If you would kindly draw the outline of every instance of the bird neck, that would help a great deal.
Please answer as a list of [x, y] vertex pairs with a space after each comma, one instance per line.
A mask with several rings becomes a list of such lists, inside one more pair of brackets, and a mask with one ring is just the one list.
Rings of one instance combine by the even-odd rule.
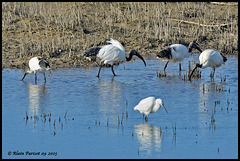
[[196, 63], [196, 67], [201, 68], [202, 68], [202, 64], [200, 64]]
[[198, 46], [196, 43], [197, 42], [191, 42], [188, 47], [188, 52], [191, 53], [193, 48], [197, 49], [201, 54], [202, 52], [202, 51]]
[[190, 43], [188, 47], [188, 52], [191, 53], [192, 51], [192, 45]]
[[157, 112], [159, 110], [160, 106], [160, 104], [155, 101], [155, 105], [154, 105], [152, 110], [153, 112]]
[[132, 49], [134, 50], [131, 50], [130, 54], [129, 52], [129, 57], [126, 57], [126, 61], [130, 61], [132, 59], [133, 55], [135, 55], [139, 57], [139, 55], [136, 50]]
[[132, 51], [131, 51], [129, 55], [129, 57], [126, 57], [126, 61], [130, 61], [132, 59], [133, 55], [134, 55]]

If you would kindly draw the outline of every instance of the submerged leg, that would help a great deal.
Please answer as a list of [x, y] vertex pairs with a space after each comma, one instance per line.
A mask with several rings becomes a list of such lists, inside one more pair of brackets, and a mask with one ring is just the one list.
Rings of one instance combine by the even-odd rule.
[[44, 77], [44, 81], [46, 82], [46, 78], [45, 73], [43, 73]]
[[147, 123], [148, 119], [148, 116], [146, 115], [145, 120]]
[[111, 65], [111, 69], [114, 76], [116, 76], [116, 75], [113, 69], [113, 65]]
[[169, 62], [168, 60], [166, 64], [165, 63], [164, 71], [165, 73], [165, 70]]
[[101, 69], [103, 66], [104, 65], [100, 65], [98, 73], [96, 77], [100, 78], [99, 77], [99, 76]]
[[210, 77], [214, 78], [215, 70], [215, 68], [212, 68], [211, 70]]
[[35, 71], [34, 75], [35, 73], [35, 84], [37, 84], [37, 75]]
[[183, 70], [181, 68], [181, 61], [179, 64], [179, 71]]
[[214, 79], [215, 69], [215, 68], [213, 68], [213, 77]]

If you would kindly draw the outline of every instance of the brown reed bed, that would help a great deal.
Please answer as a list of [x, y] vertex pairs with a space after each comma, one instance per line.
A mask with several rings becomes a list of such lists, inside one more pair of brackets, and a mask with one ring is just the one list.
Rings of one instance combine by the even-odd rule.
[[[2, 2], [2, 68], [25, 68], [30, 58], [34, 56], [43, 56], [49, 60], [53, 67], [79, 67], [96, 66], [97, 63], [84, 59], [83, 55], [84, 51], [90, 47], [104, 45], [109, 38], [114, 38], [125, 44], [126, 52], [134, 48], [144, 55], [155, 54], [168, 45], [174, 43], [182, 43], [186, 45], [193, 40], [197, 40], [202, 49], [211, 48], [215, 49], [224, 54], [233, 54], [237, 55], [238, 45], [238, 10], [237, 3], [231, 3], [219, 4], [204, 2], [104, 2]], [[56, 53], [60, 48], [62, 52]]]

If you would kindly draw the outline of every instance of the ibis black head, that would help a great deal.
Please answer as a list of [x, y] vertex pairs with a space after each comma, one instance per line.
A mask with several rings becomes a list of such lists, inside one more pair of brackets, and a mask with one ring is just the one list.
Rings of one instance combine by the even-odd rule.
[[194, 48], [198, 50], [202, 53], [202, 51], [199, 46], [199, 44], [195, 41], [191, 42], [190, 41], [189, 48], [189, 52], [192, 52], [193, 47]]
[[130, 61], [131, 60], [133, 55], [134, 55], [140, 58], [143, 62], [146, 67], [146, 63], [142, 56], [135, 50], [134, 49], [130, 52], [129, 57], [126, 57], [126, 61]]
[[223, 58], [223, 62], [226, 62], [227, 60], [227, 59], [224, 55], [220, 53]]
[[171, 49], [170, 47], [166, 47], [168, 48], [161, 50], [163, 51], [159, 51], [161, 52], [157, 54], [157, 57], [160, 58], [164, 58], [171, 59], [172, 58]]

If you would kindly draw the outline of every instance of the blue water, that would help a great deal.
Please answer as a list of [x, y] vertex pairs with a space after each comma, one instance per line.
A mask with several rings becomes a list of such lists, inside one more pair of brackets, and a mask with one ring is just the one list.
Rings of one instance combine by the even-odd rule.
[[[193, 79], [192, 82], [181, 80], [188, 69], [188, 59], [181, 63], [183, 70], [179, 76], [178, 63], [169, 63], [166, 71], [168, 76], [159, 78], [156, 73], [162, 71], [165, 63], [158, 59], [147, 60], [147, 67], [143, 65], [142, 60], [137, 60], [114, 67], [117, 76], [112, 77], [111, 68], [103, 68], [100, 75], [100, 79], [97, 78], [98, 66], [87, 69], [79, 68], [58, 68], [46, 73], [47, 79], [45, 84], [42, 73], [38, 73], [38, 83], [34, 84], [34, 74], [29, 74], [21, 81], [24, 71], [17, 69], [2, 69], [2, 158], [122, 158], [238, 158], [238, 59], [230, 55], [226, 64], [216, 69], [215, 79], [211, 81], [209, 76], [211, 69], [203, 69], [201, 79]], [[140, 100], [149, 96], [163, 99], [167, 112], [162, 108], [156, 113], [150, 114], [147, 123], [139, 112], [132, 109]], [[191, 59], [197, 62], [198, 56], [194, 55]], [[220, 81], [226, 74], [226, 81]]]

